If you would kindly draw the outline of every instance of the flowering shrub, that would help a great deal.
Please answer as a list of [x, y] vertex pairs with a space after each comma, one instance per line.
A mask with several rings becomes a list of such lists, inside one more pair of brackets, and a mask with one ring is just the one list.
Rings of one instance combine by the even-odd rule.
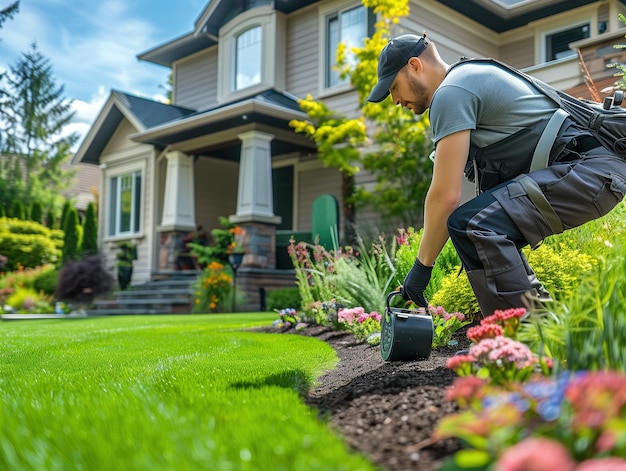
[[[534, 379], [526, 383], [509, 383], [506, 387], [490, 385], [478, 378], [464, 378], [450, 390], [448, 397], [469, 410], [446, 417], [437, 428], [435, 437], [442, 438], [455, 436], [465, 441], [474, 449], [460, 451], [455, 458], [457, 465], [468, 467], [470, 455], [473, 467], [495, 464], [495, 470], [537, 470], [626, 469], [626, 460], [617, 457], [626, 457], [626, 375], [617, 372], [600, 371], [596, 372], [563, 373], [555, 377]], [[610, 465], [614, 467], [603, 468], [599, 465]]]
[[473, 342], [468, 354], [452, 356], [447, 363], [447, 367], [454, 370], [459, 376], [475, 375], [481, 378], [489, 379], [490, 383], [504, 385], [510, 382], [528, 380], [534, 373], [539, 372], [548, 375], [552, 366], [552, 361], [548, 358], [536, 356], [526, 345], [513, 339], [516, 335], [520, 325], [520, 318], [526, 314], [526, 310], [522, 308], [499, 311], [495, 311], [493, 315], [483, 319], [479, 325], [468, 329], [467, 337]]
[[225, 265], [217, 261], [213, 261], [207, 265], [198, 281], [195, 285], [195, 302], [193, 312], [197, 313], [212, 312], [221, 312], [230, 296], [232, 291], [232, 277]]
[[612, 469], [626, 469], [626, 424], [626, 375], [615, 371], [602, 371], [564, 372], [551, 376], [552, 361], [535, 355], [526, 345], [514, 340], [525, 312], [524, 308], [496, 312], [482, 321], [480, 325], [468, 329], [467, 336], [472, 342], [469, 353], [449, 358], [447, 366], [460, 374], [447, 393], [447, 398], [455, 402], [462, 408], [462, 412], [448, 416], [439, 423], [435, 432], [435, 439], [458, 437], [471, 448], [458, 451], [454, 456], [455, 469], [492, 469], [496, 471], [534, 470], [542, 471], [566, 470], [570, 471]]
[[381, 316], [378, 312], [374, 311], [366, 313], [362, 307], [358, 307], [354, 308], [346, 308], [338, 310], [338, 322], [342, 325], [359, 341], [365, 341], [371, 336], [376, 333], [380, 333], [381, 329]]
[[305, 307], [305, 312], [309, 312], [311, 322], [318, 325], [326, 326], [330, 326], [336, 329], [340, 328], [338, 317], [338, 311], [344, 307], [333, 299], [330, 301], [321, 302], [319, 301], [313, 302]]
[[458, 312], [452, 313], [448, 313], [440, 306], [436, 307], [430, 306], [429, 310], [432, 316], [433, 320], [434, 333], [433, 338], [433, 348], [442, 347], [451, 344], [453, 334], [467, 324], [471, 323], [464, 314]]

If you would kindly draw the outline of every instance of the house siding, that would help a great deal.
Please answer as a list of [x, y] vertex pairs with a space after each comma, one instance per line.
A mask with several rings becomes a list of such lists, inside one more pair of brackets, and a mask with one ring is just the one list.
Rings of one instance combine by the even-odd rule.
[[238, 181], [238, 163], [205, 157], [197, 159], [194, 167], [196, 218], [196, 223], [201, 226], [207, 231], [220, 227], [219, 217], [227, 217], [236, 213], [236, 208]]
[[[101, 246], [105, 259], [105, 265], [110, 273], [115, 276], [116, 266], [117, 243], [123, 240], [130, 240], [136, 243], [138, 256], [133, 265], [133, 275], [131, 283], [135, 284], [149, 280], [153, 266], [153, 240], [152, 235], [154, 224], [153, 189], [155, 178], [153, 170], [154, 151], [152, 146], [136, 143], [128, 139], [128, 135], [136, 132], [136, 128], [127, 120], [123, 120], [99, 159], [103, 168], [103, 185], [99, 205], [98, 241], [102, 241]], [[110, 194], [109, 181], [111, 177], [138, 170], [142, 171], [141, 223], [140, 232], [132, 235], [112, 237], [108, 236], [108, 223], [111, 219], [108, 198]]]
[[173, 104], [197, 110], [203, 110], [208, 109], [217, 105], [218, 71], [218, 64], [217, 47], [214, 47], [178, 62], [174, 66]]
[[[340, 217], [341, 221], [343, 218], [341, 188], [342, 184], [341, 180], [341, 176], [337, 170], [333, 168], [325, 168], [320, 165], [303, 165], [296, 168], [299, 183], [298, 188], [298, 201], [297, 222], [299, 231], [311, 231], [312, 227], [312, 223], [311, 219], [313, 202], [318, 197], [324, 194], [329, 194], [334, 196], [339, 201]], [[339, 230], [344, 230], [341, 226]]]
[[292, 94], [300, 98], [304, 98], [309, 94], [315, 96], [319, 95], [318, 86], [318, 71], [320, 66], [320, 35], [317, 8], [310, 8], [290, 16], [287, 26], [286, 37], [286, 88]]

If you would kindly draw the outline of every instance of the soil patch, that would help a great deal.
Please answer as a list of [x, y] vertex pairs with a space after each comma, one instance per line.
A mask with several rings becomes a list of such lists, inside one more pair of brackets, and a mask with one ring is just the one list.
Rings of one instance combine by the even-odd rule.
[[465, 337], [466, 327], [457, 332], [453, 338], [459, 343], [452, 347], [434, 349], [428, 359], [404, 362], [386, 362], [382, 360], [380, 348], [357, 342], [351, 335], [315, 325], [298, 332], [290, 329], [289, 333], [316, 337], [326, 342], [336, 350], [339, 360], [337, 368], [328, 372], [318, 379], [318, 383], [305, 399], [309, 405], [319, 410], [321, 416], [328, 419], [331, 425], [352, 448], [360, 452], [383, 469], [390, 471], [402, 471], [409, 470], [430, 471], [439, 469], [461, 445], [457, 439], [448, 439], [435, 442], [431, 439], [432, 433], [438, 422], [445, 416], [458, 410], [455, 404], [445, 399], [446, 390], [455, 378], [455, 373], [445, 367], [447, 359], [461, 349], [468, 348], [470, 341]]

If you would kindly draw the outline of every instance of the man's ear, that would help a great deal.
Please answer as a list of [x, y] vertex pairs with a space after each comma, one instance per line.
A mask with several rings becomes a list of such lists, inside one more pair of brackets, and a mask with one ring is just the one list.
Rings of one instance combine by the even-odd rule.
[[420, 58], [418, 57], [411, 57], [408, 62], [409, 67], [418, 73], [421, 73], [423, 69], [423, 64]]

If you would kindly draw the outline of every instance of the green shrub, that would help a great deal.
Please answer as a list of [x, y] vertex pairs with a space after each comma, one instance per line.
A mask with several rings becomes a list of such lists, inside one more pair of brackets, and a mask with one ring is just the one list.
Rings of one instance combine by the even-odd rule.
[[582, 253], [577, 249], [570, 248], [564, 244], [545, 244], [533, 251], [525, 249], [528, 261], [538, 278], [555, 299], [567, 297], [579, 286], [582, 276], [593, 268], [597, 261], [592, 255]]
[[460, 264], [453, 271], [446, 275], [441, 279], [439, 289], [428, 299], [431, 305], [443, 307], [447, 312], [459, 312], [471, 317], [481, 312], [465, 271], [460, 272]]
[[21, 220], [25, 220], [26, 218], [26, 212], [23, 204], [20, 200], [16, 200], [13, 204], [12, 212], [11, 213], [14, 218]]
[[626, 351], [623, 347], [626, 343], [626, 244], [622, 242], [616, 246], [616, 250], [611, 251], [605, 260], [591, 271], [587, 272], [578, 286], [559, 302], [549, 305], [549, 311], [533, 316], [533, 322], [526, 324], [522, 332], [522, 339], [537, 351], [541, 351], [550, 356], [570, 371], [591, 370], [617, 370], [626, 373]]
[[50, 237], [50, 231], [44, 226], [32, 221], [20, 221], [16, 219], [0, 218], [0, 254], [6, 256], [8, 260], [5, 269], [10, 271], [15, 270], [21, 267], [26, 268], [31, 268], [50, 263], [56, 263], [60, 256], [60, 252]]
[[282, 288], [266, 292], [266, 307], [267, 311], [273, 311], [291, 307], [297, 310], [301, 309], [302, 300], [299, 288], [297, 287], [291, 287], [287, 288]]
[[[412, 227], [406, 230], [400, 229], [398, 237], [400, 244], [396, 252], [396, 263], [397, 277], [401, 284], [416, 260], [419, 246], [423, 233], [423, 228], [416, 232]], [[448, 240], [437, 259], [431, 276], [431, 280], [425, 292], [426, 299], [429, 299], [440, 289], [444, 278], [454, 272], [458, 273], [461, 262], [455, 249], [450, 240]]]
[[19, 313], [49, 313], [54, 312], [50, 302], [52, 300], [48, 297], [39, 293], [32, 288], [19, 287], [7, 299], [6, 303], [13, 308]]
[[67, 211], [65, 223], [63, 230], [65, 235], [62, 253], [62, 261], [64, 264], [70, 261], [76, 260], [78, 257], [79, 240], [78, 227], [78, 215], [76, 210], [71, 206]]
[[38, 292], [43, 293], [50, 296], [54, 295], [56, 289], [58, 277], [58, 272], [55, 267], [51, 266], [43, 269], [37, 273], [34, 277], [32, 281], [32, 287]]

